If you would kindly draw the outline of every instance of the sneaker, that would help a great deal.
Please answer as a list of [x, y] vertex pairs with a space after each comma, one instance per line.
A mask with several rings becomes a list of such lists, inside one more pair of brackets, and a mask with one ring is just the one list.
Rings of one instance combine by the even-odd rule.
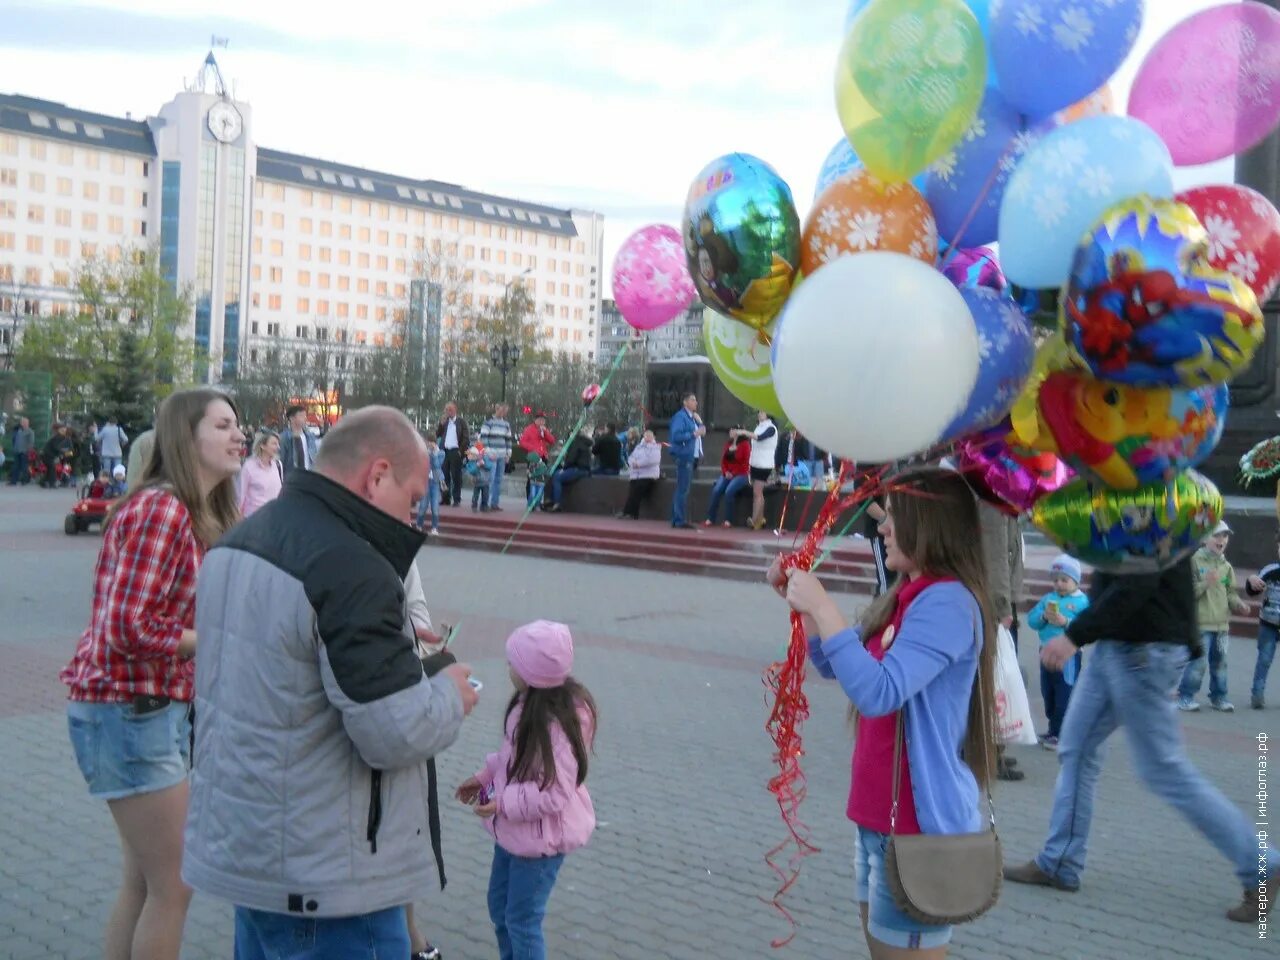
[[1265, 709], [1265, 701], [1262, 695], [1253, 695], [1251, 698], [1250, 705], [1252, 709], [1259, 710]]
[[473, 504], [471, 508], [473, 512], [478, 512], [479, 508], [478, 504]]
[[1016, 782], [1024, 780], [1026, 776], [1025, 772], [1014, 768], [1011, 764], [1000, 762], [997, 766], [997, 779], [1009, 782]]
[[440, 536], [439, 528], [432, 528], [429, 532], [428, 536]]
[[440, 950], [429, 943], [425, 943], [424, 950], [411, 954], [410, 960], [441, 960], [442, 956]]
[[1177, 704], [1177, 709], [1183, 712], [1198, 712], [1200, 709], [1200, 705], [1197, 701], [1187, 698], [1179, 698]]
[[1226, 912], [1228, 919], [1237, 922], [1255, 924], [1260, 922], [1265, 915], [1266, 908], [1260, 905], [1260, 890], [1256, 887], [1244, 889], [1243, 898], [1240, 904]]
[[504, 512], [503, 508], [499, 506], [490, 506], [489, 509], [490, 512]]
[[490, 512], [491, 508], [486, 505], [481, 505], [480, 510], [482, 512]]
[[1054, 751], [1058, 750], [1059, 738], [1055, 736], [1044, 736], [1040, 742], [1042, 747], [1047, 750]]
[[708, 519], [704, 520], [702, 525], [705, 527], [709, 527], [713, 526], [712, 520]]
[[1049, 875], [1039, 868], [1034, 860], [1020, 866], [1004, 866], [1003, 875], [1006, 880], [1018, 883], [1050, 887], [1066, 892], [1078, 892], [1080, 883], [1071, 883]]
[[1226, 713], [1233, 713], [1235, 709], [1234, 705], [1227, 700], [1223, 699], [1215, 702], [1211, 702], [1211, 708], [1216, 711]]

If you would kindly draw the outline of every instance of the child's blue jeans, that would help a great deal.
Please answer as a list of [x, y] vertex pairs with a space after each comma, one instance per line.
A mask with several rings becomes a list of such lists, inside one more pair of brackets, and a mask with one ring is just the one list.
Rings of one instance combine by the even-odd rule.
[[1268, 673], [1274, 658], [1279, 632], [1276, 626], [1260, 621], [1257, 645], [1257, 657], [1253, 679], [1251, 693], [1254, 698], [1261, 699], [1264, 694]]
[[488, 895], [489, 914], [494, 925], [501, 960], [545, 960], [547, 955], [542, 927], [548, 901], [564, 858], [563, 854], [548, 857], [532, 858], [514, 856], [495, 844]]
[[529, 486], [529, 490], [528, 505], [531, 506], [540, 501], [544, 490], [545, 482], [530, 481]]
[[1211, 703], [1216, 704], [1227, 699], [1227, 662], [1228, 632], [1207, 631], [1202, 633], [1201, 637], [1205, 652], [1199, 657], [1189, 662], [1184, 669], [1178, 689], [1178, 697], [1182, 700], [1192, 700], [1198, 693], [1203, 680], [1207, 664], [1210, 673], [1209, 696]]
[[419, 528], [423, 527], [426, 514], [429, 508], [431, 515], [431, 529], [439, 529], [439, 509], [441, 498], [441, 486], [433, 480], [429, 482], [428, 495], [419, 501], [416, 523]]

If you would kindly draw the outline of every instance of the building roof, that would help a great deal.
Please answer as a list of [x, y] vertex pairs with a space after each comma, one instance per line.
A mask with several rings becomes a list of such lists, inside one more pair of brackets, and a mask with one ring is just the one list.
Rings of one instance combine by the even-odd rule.
[[314, 189], [348, 194], [366, 199], [419, 207], [471, 219], [570, 237], [579, 235], [571, 211], [472, 191], [454, 184], [431, 180], [419, 180], [261, 147], [257, 151], [257, 176], [263, 179]]
[[155, 145], [147, 122], [108, 116], [72, 108], [60, 103], [20, 95], [0, 94], [0, 130], [151, 157], [157, 156]]

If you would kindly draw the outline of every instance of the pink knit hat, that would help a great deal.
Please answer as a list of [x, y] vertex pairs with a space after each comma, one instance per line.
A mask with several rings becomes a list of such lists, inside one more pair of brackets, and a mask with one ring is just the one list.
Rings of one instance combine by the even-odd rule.
[[517, 628], [506, 640], [507, 659], [517, 675], [532, 688], [548, 689], [561, 686], [573, 670], [573, 642], [569, 629], [565, 624], [544, 620], [538, 620]]

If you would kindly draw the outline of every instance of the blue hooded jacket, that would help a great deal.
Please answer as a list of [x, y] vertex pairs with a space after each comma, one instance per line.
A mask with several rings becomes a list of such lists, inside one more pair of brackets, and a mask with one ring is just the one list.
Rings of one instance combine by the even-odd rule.
[[690, 461], [695, 459], [696, 453], [695, 433], [698, 426], [689, 412], [682, 406], [671, 419], [669, 430], [669, 449], [673, 459]]

